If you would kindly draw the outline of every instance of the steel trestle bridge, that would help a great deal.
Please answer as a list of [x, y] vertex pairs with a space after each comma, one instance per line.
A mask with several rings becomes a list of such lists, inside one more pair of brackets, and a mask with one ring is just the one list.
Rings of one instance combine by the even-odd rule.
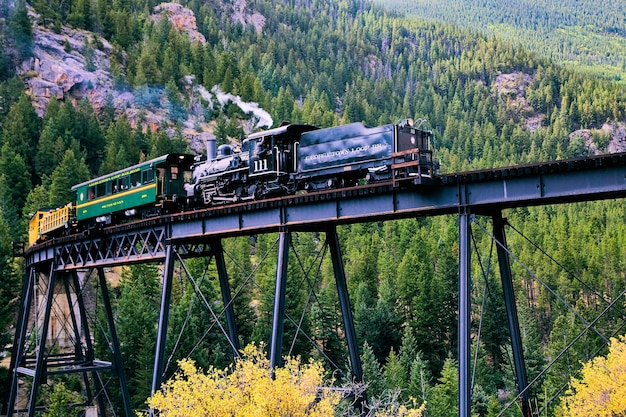
[[[619, 198], [626, 198], [626, 154], [611, 154], [580, 159], [549, 162], [444, 175], [437, 184], [395, 188], [390, 184], [371, 185], [222, 206], [157, 217], [48, 241], [29, 249], [25, 254], [27, 270], [24, 282], [10, 368], [11, 388], [7, 408], [8, 417], [17, 412], [16, 399], [21, 379], [28, 378], [32, 381], [29, 399], [25, 411], [32, 417], [37, 411], [37, 394], [48, 375], [74, 373], [93, 380], [93, 392], [87, 388], [88, 403], [95, 400], [102, 416], [106, 413], [100, 394], [103, 389], [99, 372], [111, 372], [119, 383], [126, 416], [132, 415], [129, 396], [103, 268], [136, 263], [164, 263], [162, 292], [152, 384], [153, 393], [160, 387], [165, 360], [165, 351], [174, 261], [195, 257], [212, 256], [216, 262], [231, 347], [235, 353], [240, 349], [221, 242], [222, 238], [274, 232], [279, 234], [276, 282], [270, 351], [270, 366], [280, 366], [285, 307], [288, 255], [292, 231], [325, 231], [334, 270], [353, 380], [363, 381], [358, 346], [336, 230], [337, 225], [456, 213], [459, 220], [459, 300], [458, 311], [459, 417], [469, 417], [471, 408], [470, 389], [470, 223], [474, 214], [493, 218], [493, 235], [496, 241], [517, 386], [521, 394], [522, 412], [525, 417], [531, 415], [526, 372], [514, 295], [502, 210], [509, 208]], [[84, 273], [96, 269], [110, 336], [111, 363], [95, 358], [87, 321], [89, 307], [84, 298]], [[69, 319], [77, 339], [84, 341], [85, 347], [76, 347], [74, 354], [55, 356], [45, 350], [56, 289], [59, 285], [71, 306]], [[40, 329], [34, 348], [27, 352], [29, 324], [36, 292], [44, 309], [43, 317], [37, 317]]]

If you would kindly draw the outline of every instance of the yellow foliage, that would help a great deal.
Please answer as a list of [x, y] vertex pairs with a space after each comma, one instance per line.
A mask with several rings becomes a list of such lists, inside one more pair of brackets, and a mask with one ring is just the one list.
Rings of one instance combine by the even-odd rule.
[[626, 336], [622, 336], [619, 340], [611, 339], [608, 356], [604, 357], [597, 357], [583, 366], [581, 379], [572, 379], [570, 388], [562, 399], [562, 410], [564, 416], [571, 416], [584, 417], [588, 416], [603, 417], [626, 416]]
[[221, 417], [225, 416], [242, 417], [281, 416], [299, 417], [309, 416], [320, 417], [334, 417], [334, 410], [340, 399], [339, 393], [318, 394], [318, 387], [322, 385], [324, 372], [320, 363], [302, 364], [299, 359], [288, 359], [284, 367], [276, 369], [274, 378], [271, 377], [269, 362], [265, 357], [261, 349], [250, 344], [243, 352], [243, 359], [235, 362], [231, 367], [224, 370], [210, 369], [205, 373], [197, 369], [191, 360], [183, 360], [179, 362], [181, 370], [176, 376], [164, 384], [161, 390], [148, 400], [148, 405], [162, 417]]

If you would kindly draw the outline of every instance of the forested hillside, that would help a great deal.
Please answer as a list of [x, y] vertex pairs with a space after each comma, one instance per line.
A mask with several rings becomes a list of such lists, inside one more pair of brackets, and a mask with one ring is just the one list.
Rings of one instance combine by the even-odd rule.
[[511, 2], [497, 0], [477, 1], [473, 0], [459, 2], [451, 0], [399, 0], [385, 1], [375, 0], [391, 10], [399, 10], [408, 15], [450, 23], [472, 31], [496, 36], [579, 70], [624, 82], [626, 75], [626, 64], [623, 58], [626, 51], [626, 33], [623, 28], [626, 17], [626, 6], [623, 2], [607, 0], [594, 1], [586, 0], [568, 0], [556, 2], [544, 0], [526, 0]]
[[[0, 17], [0, 306], [1, 342], [10, 343], [9, 326], [23, 271], [21, 261], [11, 259], [11, 241], [23, 240], [29, 215], [38, 208], [60, 206], [71, 200], [71, 185], [163, 153], [190, 150], [190, 142], [205, 134], [233, 142], [261, 127], [258, 114], [219, 98], [223, 92], [270, 115], [274, 127], [286, 120], [324, 127], [358, 120], [374, 126], [410, 117], [428, 119], [442, 171], [451, 172], [617, 151], [624, 143], [626, 97], [623, 84], [577, 72], [493, 36], [482, 35], [457, 26], [409, 18], [359, 0], [181, 1], [186, 24], [169, 15], [152, 0], [36, 0], [29, 4], [2, 2]], [[400, 388], [399, 402], [426, 401], [428, 416], [449, 416], [456, 403], [455, 361], [457, 344], [458, 242], [456, 217], [441, 217], [348, 226], [339, 229], [351, 299], [371, 399]], [[513, 268], [530, 380], [553, 359], [560, 358], [532, 389], [540, 407], [561, 390], [583, 361], [604, 348], [601, 337], [591, 332], [579, 339], [565, 356], [559, 353], [586, 327], [570, 306], [589, 321], [624, 289], [626, 230], [622, 200], [506, 211], [510, 224], [508, 243], [520, 260]], [[494, 416], [515, 395], [501, 293], [491, 241], [480, 225], [490, 230], [489, 219], [478, 218], [474, 226], [473, 285], [475, 324], [472, 331], [478, 365], [473, 392], [475, 415]], [[318, 260], [325, 235], [301, 233], [294, 237], [299, 256], [293, 256], [288, 296], [288, 312], [337, 364], [347, 365], [343, 336], [339, 308], [329, 259]], [[123, 270], [114, 306], [134, 407], [142, 409], [149, 394], [159, 298], [159, 269], [144, 265]], [[227, 239], [224, 244], [230, 260], [228, 274], [236, 291], [235, 306], [242, 343], [269, 341], [276, 266], [262, 260], [276, 258], [275, 235], [261, 235], [254, 239]], [[177, 358], [192, 356], [203, 369], [230, 361], [229, 347], [216, 331], [203, 338], [210, 316], [200, 304], [191, 285], [181, 278], [173, 295], [171, 329], [169, 352], [173, 374]], [[219, 288], [214, 267], [195, 260], [190, 267], [195, 276], [207, 276], [200, 284], [206, 298], [219, 306]], [[284, 350], [306, 357], [319, 357], [319, 352], [288, 323]], [[624, 302], [595, 325], [607, 337], [623, 332]], [[46, 79], [42, 51], [52, 51], [84, 81], [60, 72]], [[307, 305], [306, 271], [316, 271], [314, 305]], [[624, 33], [623, 21], [606, 19], [602, 27], [614, 34]], [[97, 335], [99, 357], [107, 356], [108, 345]], [[548, 26], [558, 14], [551, 10], [542, 21]], [[547, 412], [552, 414], [558, 401], [551, 401]]]

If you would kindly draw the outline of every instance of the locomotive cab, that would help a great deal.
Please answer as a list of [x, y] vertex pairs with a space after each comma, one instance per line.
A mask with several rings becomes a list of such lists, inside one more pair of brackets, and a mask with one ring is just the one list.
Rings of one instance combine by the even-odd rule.
[[294, 191], [293, 176], [297, 169], [296, 152], [299, 139], [302, 132], [318, 129], [311, 125], [292, 124], [257, 133], [249, 136], [247, 144], [250, 159], [249, 168], [249, 176], [253, 183], [251, 187], [251, 193], [260, 198], [272, 195], [279, 195]]

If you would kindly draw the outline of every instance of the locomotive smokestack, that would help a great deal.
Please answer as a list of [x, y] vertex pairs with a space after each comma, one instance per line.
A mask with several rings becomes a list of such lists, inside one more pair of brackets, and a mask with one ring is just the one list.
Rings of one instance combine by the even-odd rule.
[[207, 160], [214, 160], [216, 157], [216, 139], [214, 138], [208, 138], [206, 141], [207, 156]]

